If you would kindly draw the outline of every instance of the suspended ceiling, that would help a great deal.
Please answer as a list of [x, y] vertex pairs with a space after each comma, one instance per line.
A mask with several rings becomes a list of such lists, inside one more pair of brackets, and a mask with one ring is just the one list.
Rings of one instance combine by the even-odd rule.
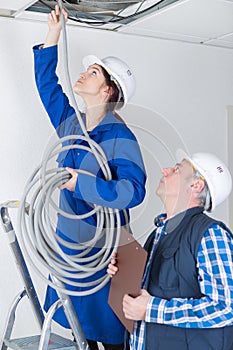
[[[129, 23], [105, 25], [94, 28], [118, 31], [124, 33], [140, 36], [146, 36], [154, 38], [159, 38], [169, 40], [173, 40], [205, 45], [209, 45], [231, 49], [233, 49], [233, 0], [187, 0], [171, 1], [168, 0], [168, 5], [147, 14], [141, 16]], [[25, 10], [37, 1], [19, 0], [0, 0], [0, 15], [14, 18], [17, 20], [23, 19], [37, 21], [47, 21], [47, 14]], [[74, 22], [69, 20], [68, 25], [87, 25]]]

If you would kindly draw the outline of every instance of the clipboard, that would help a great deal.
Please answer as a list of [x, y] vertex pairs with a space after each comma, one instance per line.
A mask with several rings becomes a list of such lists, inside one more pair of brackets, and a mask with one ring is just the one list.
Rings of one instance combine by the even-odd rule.
[[143, 274], [147, 258], [147, 253], [144, 249], [125, 228], [122, 228], [120, 241], [117, 254], [117, 265], [119, 269], [117, 273], [112, 278], [111, 282], [109, 295], [108, 302], [110, 306], [116, 315], [129, 332], [132, 333], [134, 322], [133, 320], [126, 319], [123, 312], [123, 297], [126, 293], [134, 297], [138, 296], [140, 293]]

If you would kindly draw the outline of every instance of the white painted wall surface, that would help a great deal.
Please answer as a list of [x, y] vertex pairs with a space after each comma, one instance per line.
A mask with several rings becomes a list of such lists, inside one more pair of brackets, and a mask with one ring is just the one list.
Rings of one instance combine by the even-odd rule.
[[[233, 72], [232, 68], [233, 56], [232, 50], [214, 48], [163, 40], [157, 40], [103, 31], [68, 26], [70, 73], [73, 83], [82, 69], [81, 58], [85, 55], [93, 53], [102, 57], [109, 55], [116, 55], [128, 62], [137, 77], [137, 90], [132, 102], [121, 114], [132, 128], [140, 141], [148, 172], [147, 197], [144, 203], [132, 211], [132, 226], [136, 236], [143, 242], [153, 226], [153, 217], [162, 210], [161, 204], [154, 194], [160, 175], [159, 168], [174, 164], [174, 153], [177, 147], [183, 147], [190, 152], [203, 151], [215, 153], [227, 162], [227, 119], [226, 106], [233, 105]], [[45, 149], [51, 137], [53, 130], [42, 106], [34, 84], [32, 46], [43, 41], [48, 28], [45, 23], [0, 18], [0, 104], [1, 108], [0, 125], [0, 137], [1, 143], [0, 154], [1, 168], [0, 203], [13, 199], [20, 199], [27, 179], [36, 166], [40, 163]], [[1, 278], [0, 299], [0, 337], [1, 337], [10, 303], [23, 286], [7, 243], [6, 237], [0, 226], [0, 274]], [[14, 336], [33, 335], [37, 328], [27, 300], [25, 300], [18, 310]], [[228, 208], [226, 202], [216, 210], [215, 216], [228, 223]], [[32, 272], [31, 272], [42, 302], [45, 288], [44, 282]], [[63, 71], [63, 60], [61, 55], [58, 69], [62, 84], [67, 88]], [[16, 228], [17, 210], [11, 210], [11, 216]]]

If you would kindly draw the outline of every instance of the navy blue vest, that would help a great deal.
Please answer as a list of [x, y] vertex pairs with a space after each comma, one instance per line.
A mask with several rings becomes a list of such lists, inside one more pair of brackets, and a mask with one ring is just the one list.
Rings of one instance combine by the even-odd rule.
[[[166, 222], [165, 227], [166, 234], [160, 240], [154, 252], [147, 283], [147, 289], [150, 294], [168, 300], [173, 297], [190, 298], [199, 298], [202, 296], [198, 282], [198, 275], [196, 265], [196, 258], [199, 245], [204, 234], [208, 227], [214, 224], [218, 224], [229, 232], [230, 231], [224, 224], [209, 217], [203, 213], [203, 208], [196, 207], [179, 214]], [[233, 327], [196, 329], [176, 327], [151, 323], [146, 323], [146, 350], [233, 350]], [[150, 252], [153, 243], [154, 231], [149, 237], [145, 245], [145, 249]]]

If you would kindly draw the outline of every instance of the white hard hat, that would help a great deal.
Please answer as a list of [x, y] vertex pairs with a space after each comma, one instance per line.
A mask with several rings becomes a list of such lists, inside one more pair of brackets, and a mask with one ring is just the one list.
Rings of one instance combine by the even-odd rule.
[[116, 109], [119, 109], [126, 105], [126, 104], [134, 94], [136, 86], [135, 77], [126, 63], [120, 59], [116, 57], [111, 56], [100, 59], [93, 55], [89, 55], [83, 58], [83, 65], [87, 71], [88, 67], [94, 64], [97, 64], [103, 67], [109, 74], [112, 79], [118, 87], [120, 94], [122, 90], [122, 92], [124, 99], [123, 105], [116, 106]]
[[210, 193], [212, 205], [211, 210], [213, 212], [214, 208], [226, 199], [230, 193], [232, 188], [232, 178], [230, 173], [226, 165], [218, 158], [214, 154], [208, 153], [196, 153], [190, 158], [183, 150], [177, 150], [177, 157], [180, 161], [184, 159], [188, 160], [198, 171], [204, 178], [208, 186]]

